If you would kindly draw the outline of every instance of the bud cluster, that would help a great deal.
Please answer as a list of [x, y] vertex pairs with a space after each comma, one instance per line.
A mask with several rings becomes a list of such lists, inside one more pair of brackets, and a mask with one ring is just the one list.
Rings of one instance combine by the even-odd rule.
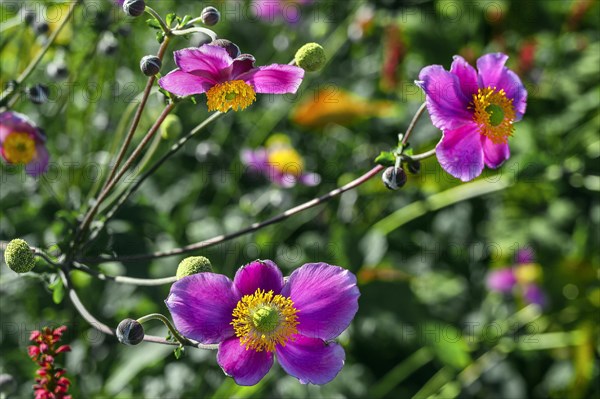
[[55, 349], [55, 345], [60, 343], [61, 338], [67, 327], [62, 326], [53, 330], [47, 327], [44, 328], [40, 331], [33, 331], [30, 336], [30, 340], [35, 344], [28, 347], [28, 353], [30, 358], [38, 364], [39, 368], [36, 372], [36, 383], [34, 386], [34, 397], [37, 399], [47, 398], [66, 399], [71, 399], [71, 395], [67, 394], [71, 381], [65, 376], [66, 370], [55, 365], [55, 359], [58, 354], [71, 351], [70, 345], [62, 345]]

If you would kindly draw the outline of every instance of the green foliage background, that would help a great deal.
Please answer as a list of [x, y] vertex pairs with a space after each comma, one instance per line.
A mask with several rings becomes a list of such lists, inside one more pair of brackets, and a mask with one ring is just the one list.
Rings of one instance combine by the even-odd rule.
[[[345, 267], [360, 276], [360, 310], [349, 330], [340, 337], [347, 356], [345, 368], [334, 381], [323, 387], [301, 385], [277, 366], [256, 387], [237, 387], [217, 366], [214, 352], [189, 349], [176, 361], [170, 347], [146, 343], [128, 348], [90, 328], [66, 299], [55, 305], [50, 288], [52, 269], [42, 263], [30, 274], [18, 276], [2, 264], [0, 283], [1, 303], [0, 372], [13, 375], [18, 385], [13, 397], [29, 397], [35, 365], [27, 358], [28, 332], [49, 324], [70, 326], [64, 340], [74, 349], [62, 359], [69, 372], [74, 397], [151, 398], [242, 397], [373, 397], [582, 398], [600, 395], [598, 349], [600, 182], [600, 70], [600, 6], [597, 1], [402, 1], [339, 1], [304, 6], [300, 23], [264, 22], [252, 18], [245, 2], [216, 2], [224, 17], [214, 30], [256, 57], [258, 64], [287, 63], [301, 44], [314, 41], [323, 44], [330, 60], [322, 72], [308, 74], [298, 96], [262, 96], [245, 112], [230, 113], [190, 142], [147, 183], [111, 223], [87, 255], [144, 253], [178, 247], [238, 229], [267, 218], [352, 180], [371, 168], [376, 154], [392, 147], [424, 98], [413, 83], [422, 67], [434, 63], [448, 68], [455, 53], [473, 60], [485, 52], [501, 51], [510, 55], [509, 66], [519, 72], [530, 93], [527, 112], [511, 140], [512, 158], [498, 171], [488, 171], [468, 188], [445, 174], [431, 158], [401, 191], [389, 192], [377, 178], [332, 201], [256, 233], [195, 253], [209, 257], [218, 272], [231, 276], [239, 266], [258, 258], [275, 260], [286, 274], [306, 262], [322, 261]], [[2, 164], [0, 188], [0, 239], [23, 238], [56, 254], [99, 183], [98, 172], [122, 137], [126, 112], [131, 112], [146, 80], [138, 71], [139, 58], [158, 49], [153, 31], [141, 19], [128, 19], [109, 1], [88, 1], [29, 81], [49, 84], [51, 101], [38, 107], [21, 98], [13, 109], [28, 115], [46, 130], [53, 165], [48, 174], [36, 180]], [[282, 189], [244, 173], [238, 154], [242, 148], [261, 146], [272, 133], [287, 133], [309, 168], [323, 175], [320, 186]], [[122, 318], [167, 311], [163, 302], [170, 287], [136, 287], [101, 281], [75, 271], [72, 278], [83, 301], [97, 318], [115, 327]], [[395, 105], [388, 117], [360, 116], [354, 124], [343, 120], [317, 128], [302, 127], [288, 117], [299, 102], [311, 99], [320, 87], [357, 93], [372, 104], [385, 99]], [[484, 279], [490, 268], [511, 265], [517, 248], [532, 247], [543, 272], [541, 284], [549, 302], [540, 314], [516, 297], [488, 293]], [[2, 87], [21, 72], [40, 46], [31, 29], [24, 26], [0, 38]], [[106, 273], [155, 278], [174, 275], [180, 256], [147, 262], [102, 264], [99, 268]], [[397, 86], [389, 91], [380, 86], [387, 28], [397, 25], [405, 53], [396, 68]], [[429, 150], [441, 135], [424, 116], [410, 141], [416, 153]], [[146, 1], [160, 12], [198, 15], [205, 1]], [[208, 115], [203, 98], [197, 104], [185, 103], [175, 110], [187, 132]], [[134, 140], [138, 141], [163, 108], [161, 95], [153, 95]], [[351, 40], [348, 33], [366, 4], [375, 12], [360, 38]], [[45, 72], [47, 64], [62, 57], [70, 70], [67, 80], [52, 80]], [[178, 137], [156, 140], [148, 157], [156, 160]], [[119, 45], [111, 55], [99, 51], [99, 44], [113, 33]], [[14, 17], [14, 2], [0, 3], [2, 23]], [[200, 38], [177, 39], [169, 49], [198, 45]], [[533, 45], [533, 65], [523, 68], [525, 46]], [[56, 7], [56, 3], [24, 1], [33, 7]], [[473, 195], [501, 184], [508, 187], [485, 195]], [[162, 73], [174, 67], [169, 51]], [[151, 333], [167, 334], [160, 325], [150, 325]]]

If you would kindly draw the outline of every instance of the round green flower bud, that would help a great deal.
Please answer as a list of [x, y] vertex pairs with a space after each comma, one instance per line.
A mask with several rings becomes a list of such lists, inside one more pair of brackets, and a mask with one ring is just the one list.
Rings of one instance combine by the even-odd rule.
[[311, 72], [320, 70], [324, 66], [326, 61], [326, 57], [325, 52], [322, 46], [316, 43], [307, 43], [298, 50], [295, 55], [295, 60], [297, 65], [307, 71]]
[[160, 128], [161, 136], [165, 140], [170, 138], [179, 136], [181, 133], [183, 128], [180, 120], [178, 116], [173, 114], [169, 114], [165, 119]]
[[15, 239], [10, 241], [6, 248], [4, 255], [5, 261], [10, 269], [18, 273], [25, 273], [31, 271], [35, 265], [35, 259], [32, 251], [27, 242], [21, 239]]
[[206, 257], [200, 256], [194, 256], [192, 257], [188, 257], [182, 260], [179, 264], [177, 270], [176, 275], [177, 281], [184, 277], [203, 272], [212, 272], [212, 267], [210, 261]]
[[119, 341], [120, 342], [126, 345], [137, 345], [143, 341], [145, 334], [144, 328], [138, 321], [131, 319], [125, 319], [119, 323], [116, 330], [116, 334]]

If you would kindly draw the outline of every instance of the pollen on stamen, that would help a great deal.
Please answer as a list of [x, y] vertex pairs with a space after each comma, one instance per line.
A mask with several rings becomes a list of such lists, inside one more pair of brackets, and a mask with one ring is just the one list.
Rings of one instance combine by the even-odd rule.
[[8, 161], [13, 164], [27, 164], [36, 156], [35, 140], [28, 133], [18, 132], [13, 132], [7, 136], [3, 144], [4, 155]]
[[280, 295], [274, 295], [273, 291], [266, 292], [259, 288], [254, 294], [243, 296], [232, 313], [233, 319], [232, 324], [236, 335], [240, 340], [240, 345], [246, 346], [246, 350], [254, 350], [258, 352], [265, 350], [272, 353], [277, 345], [285, 346], [288, 341], [293, 340], [293, 335], [297, 333], [297, 311], [294, 307], [291, 299]]
[[241, 80], [235, 80], [218, 84], [209, 89], [206, 94], [207, 98], [208, 111], [215, 111], [226, 112], [230, 109], [237, 111], [245, 109], [256, 100], [256, 94], [252, 86]]
[[506, 143], [509, 137], [512, 136], [514, 129], [513, 122], [516, 116], [512, 99], [508, 99], [503, 89], [497, 91], [495, 87], [486, 87], [488, 88], [479, 89], [477, 93], [473, 95], [473, 99], [472, 106], [474, 110], [474, 120], [479, 127], [479, 132], [489, 138], [494, 144]]

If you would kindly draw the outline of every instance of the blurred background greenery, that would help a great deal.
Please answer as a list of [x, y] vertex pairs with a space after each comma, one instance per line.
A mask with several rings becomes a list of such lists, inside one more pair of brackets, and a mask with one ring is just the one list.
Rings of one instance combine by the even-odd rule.
[[[216, 5], [223, 17], [214, 30], [257, 58], [257, 64], [287, 63], [302, 44], [315, 41], [323, 44], [330, 61], [322, 71], [308, 74], [298, 95], [262, 96], [248, 110], [227, 115], [191, 141], [153, 176], [117, 215], [89, 252], [89, 256], [144, 253], [174, 248], [236, 230], [279, 213], [349, 181], [371, 168], [378, 151], [391, 149], [424, 98], [413, 82], [422, 67], [434, 63], [449, 66], [455, 53], [473, 63], [483, 53], [501, 51], [511, 56], [507, 65], [519, 74], [529, 90], [528, 110], [510, 142], [513, 157], [498, 171], [487, 171], [473, 183], [459, 184], [429, 159], [403, 189], [391, 193], [378, 178], [325, 204], [258, 232], [196, 253], [209, 257], [218, 272], [231, 276], [239, 266], [258, 258], [275, 260], [286, 274], [306, 262], [323, 261], [345, 267], [358, 275], [362, 294], [357, 318], [340, 339], [346, 350], [346, 365], [337, 378], [326, 386], [302, 386], [277, 366], [255, 387], [238, 387], [218, 369], [214, 352], [190, 349], [177, 361], [171, 347], [146, 343], [128, 348], [90, 328], [67, 300], [53, 303], [51, 269], [41, 264], [28, 275], [16, 275], [3, 263], [0, 278], [1, 306], [0, 373], [12, 375], [16, 382], [11, 397], [30, 397], [35, 364], [27, 358], [28, 333], [45, 325], [69, 325], [65, 340], [74, 349], [64, 357], [74, 397], [155, 398], [242, 397], [369, 397], [582, 398], [599, 396], [599, 327], [600, 123], [600, 3], [592, 0], [404, 1], [317, 1], [307, 4], [288, 2], [297, 13], [263, 22], [253, 16], [248, 1], [146, 1], [163, 15], [171, 11], [196, 16], [205, 5]], [[52, 164], [48, 174], [36, 180], [2, 163], [0, 189], [0, 240], [21, 237], [56, 254], [105, 173], [104, 166], [120, 140], [146, 78], [137, 70], [140, 58], [159, 49], [153, 32], [141, 19], [129, 19], [109, 0], [86, 1], [28, 82], [49, 85], [50, 102], [34, 106], [22, 95], [14, 107], [46, 129]], [[122, 318], [167, 311], [163, 302], [170, 287], [136, 287], [101, 281], [75, 271], [73, 281], [85, 305], [101, 320], [114, 327]], [[242, 149], [260, 147], [274, 132], [287, 134], [309, 169], [323, 176], [319, 186], [284, 189], [246, 172], [238, 156]], [[532, 248], [542, 273], [536, 277], [548, 300], [543, 309], [527, 305], [519, 295], [502, 295], [486, 289], [486, 276], [492, 268], [512, 265], [517, 249]], [[39, 49], [44, 37], [23, 23], [0, 36], [2, 87], [19, 74]], [[142, 262], [105, 263], [97, 267], [106, 273], [155, 278], [173, 275], [181, 256]], [[0, 5], [1, 24], [15, 19], [20, 6], [29, 7], [54, 30], [67, 5], [49, 1], [3, 1]], [[441, 136], [425, 115], [418, 124], [410, 143], [417, 153], [433, 148]], [[176, 110], [186, 133], [208, 115], [202, 97], [197, 104], [184, 103]], [[138, 141], [163, 108], [162, 96], [153, 93], [136, 137]], [[145, 156], [156, 160], [179, 137], [158, 137]], [[177, 39], [169, 49], [199, 45], [203, 36]], [[52, 73], [51, 65], [64, 63], [69, 73], [61, 78]], [[174, 68], [169, 51], [162, 73]], [[160, 336], [167, 332], [158, 324], [149, 330]]]

